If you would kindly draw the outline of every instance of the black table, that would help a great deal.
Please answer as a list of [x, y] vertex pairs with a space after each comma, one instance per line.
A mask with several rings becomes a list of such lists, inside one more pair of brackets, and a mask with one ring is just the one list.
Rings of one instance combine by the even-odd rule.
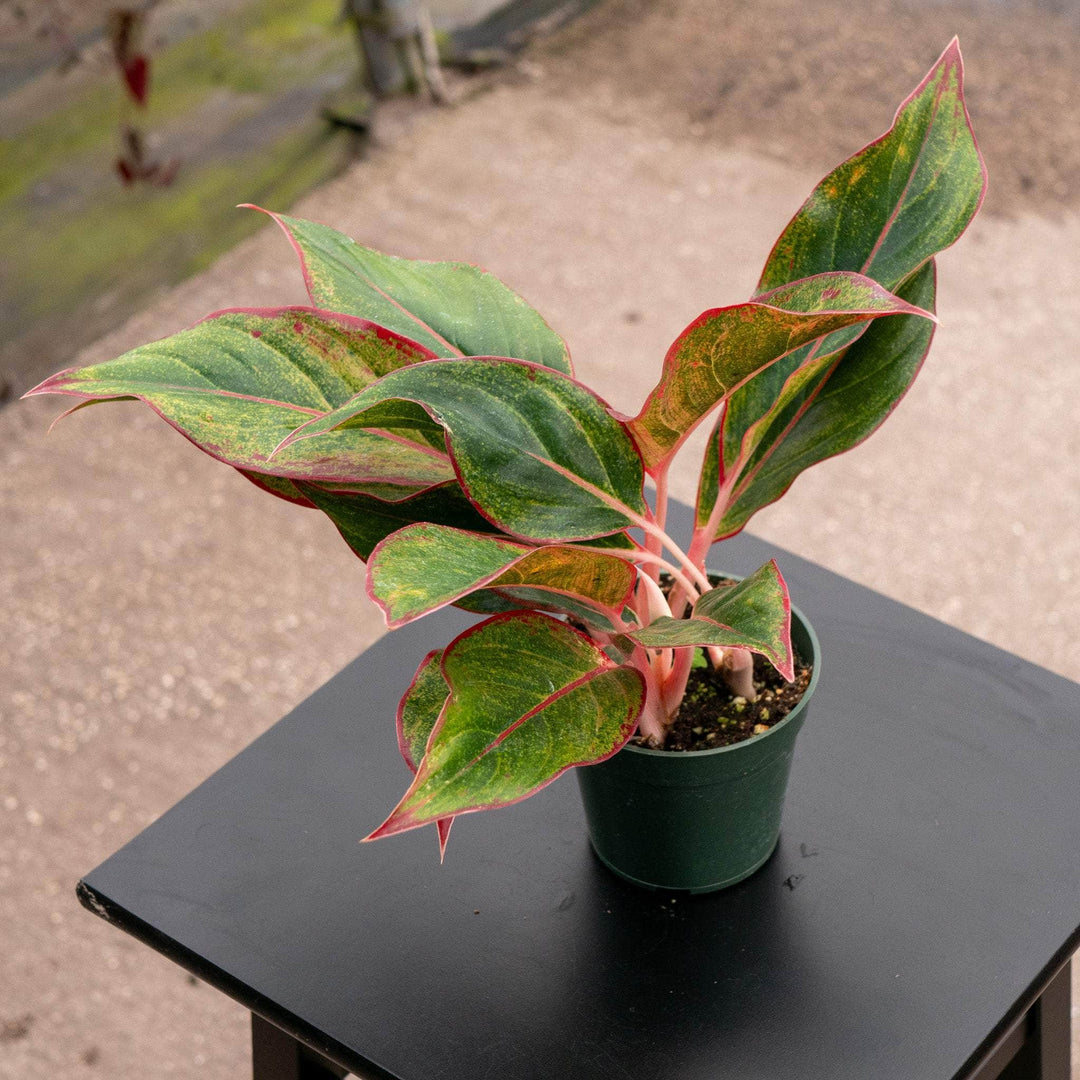
[[[408, 783], [392, 730], [395, 705], [421, 657], [465, 625], [468, 617], [447, 611], [385, 637], [79, 884], [83, 903], [251, 1009], [256, 1080], [343, 1076], [404, 1080], [948, 1080], [955, 1077], [1069, 1078], [1069, 959], [1080, 940], [1080, 687], [790, 555], [778, 555], [797, 603], [814, 622], [824, 649], [823, 675], [796, 756], [780, 848], [758, 875], [725, 892], [698, 897], [640, 892], [607, 872], [590, 853], [572, 774], [512, 809], [458, 818], [442, 867], [433, 828], [362, 846], [355, 841], [379, 823]], [[745, 535], [725, 546], [725, 570], [747, 573], [774, 551]]]

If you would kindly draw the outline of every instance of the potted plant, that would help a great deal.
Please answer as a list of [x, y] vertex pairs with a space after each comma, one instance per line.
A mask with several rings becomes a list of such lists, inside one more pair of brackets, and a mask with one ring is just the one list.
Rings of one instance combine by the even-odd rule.
[[[397, 807], [369, 840], [434, 822], [444, 847], [454, 815], [516, 803], [578, 765], [597, 851], [619, 873], [647, 885], [703, 890], [729, 884], [759, 866], [775, 845], [790, 753], [819, 662], [813, 630], [793, 609], [775, 561], [738, 582], [711, 578], [705, 564], [714, 543], [739, 532], [756, 510], [780, 497], [803, 468], [858, 444], [884, 420], [913, 381], [934, 336], [935, 254], [958, 239], [982, 202], [986, 174], [963, 105], [961, 55], [955, 40], [899, 110], [890, 130], [824, 178], [775, 243], [751, 301], [704, 312], [674, 339], [655, 387], [635, 416], [618, 415], [575, 377], [566, 345], [538, 314], [493, 276], [467, 264], [409, 261], [366, 249], [326, 226], [274, 214], [300, 259], [312, 306], [218, 311], [189, 329], [106, 362], [57, 374], [29, 392], [73, 394], [83, 404], [126, 397], [142, 400], [203, 450], [277, 497], [326, 513], [367, 567], [367, 586], [392, 629], [451, 603], [485, 616], [453, 641], [423, 659], [398, 711], [398, 737], [414, 779]], [[684, 752], [664, 750], [693, 684], [692, 698], [727, 697], [729, 711], [757, 712], [749, 738], [728, 746]], [[700, 474], [693, 532], [684, 548], [665, 531], [669, 469], [689, 433], [707, 421], [713, 424]], [[801, 702], [765, 707], [795, 675], [802, 668]], [[692, 853], [696, 833], [704, 834], [705, 855]], [[663, 854], [653, 869], [638, 848]], [[606, 799], [617, 802], [613, 820], [603, 817]]]

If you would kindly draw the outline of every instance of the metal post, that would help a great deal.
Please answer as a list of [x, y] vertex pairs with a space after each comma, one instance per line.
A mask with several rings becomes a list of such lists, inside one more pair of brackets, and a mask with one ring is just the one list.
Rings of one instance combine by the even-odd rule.
[[252, 1080], [342, 1080], [348, 1072], [302, 1044], [296, 1039], [279, 1028], [253, 1013], [252, 1018]]
[[1048, 984], [1024, 1017], [969, 1080], [1070, 1080], [1071, 1034], [1071, 963], [1066, 963]]
[[386, 97], [407, 90], [414, 92], [427, 90], [438, 103], [448, 101], [448, 93], [439, 67], [438, 52], [429, 14], [418, 0], [344, 0], [344, 14], [354, 26], [359, 46], [364, 58], [368, 88], [376, 97]]
[[353, 24], [365, 65], [365, 77], [371, 90], [376, 96], [385, 97], [401, 92], [408, 86], [408, 76], [400, 61], [399, 51], [390, 35], [386, 15], [379, 0], [345, 0], [345, 14]]

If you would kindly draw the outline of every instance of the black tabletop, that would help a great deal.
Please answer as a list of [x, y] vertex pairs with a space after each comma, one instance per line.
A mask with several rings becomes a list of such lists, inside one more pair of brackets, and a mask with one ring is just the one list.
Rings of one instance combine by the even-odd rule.
[[745, 574], [776, 553], [796, 602], [816, 626], [823, 648], [822, 678], [797, 749], [779, 850], [759, 873], [733, 889], [700, 897], [642, 892], [612, 876], [591, 856], [572, 774], [516, 807], [458, 818], [441, 867], [433, 828], [361, 845], [356, 840], [381, 822], [409, 781], [394, 740], [394, 708], [421, 657], [467, 624], [468, 617], [447, 611], [387, 636], [85, 879], [79, 890], [84, 903], [252, 1009], [363, 1076], [416, 1080], [583, 1078], [587, 1080], [926, 1080], [956, 1077], [1001, 1035], [1080, 940], [1080, 687], [788, 554], [744, 536], [724, 545], [725, 569]]

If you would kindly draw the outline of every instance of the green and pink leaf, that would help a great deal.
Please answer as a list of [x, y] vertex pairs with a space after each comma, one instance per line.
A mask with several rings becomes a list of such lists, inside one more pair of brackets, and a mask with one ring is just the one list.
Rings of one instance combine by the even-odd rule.
[[857, 274], [829, 273], [784, 285], [754, 302], [704, 312], [675, 340], [665, 359], [661, 380], [648, 397], [640, 413], [627, 424], [651, 473], [665, 468], [691, 431], [723, 402], [757, 374], [809, 342], [845, 329], [844, 342], [851, 342], [869, 320], [901, 313], [926, 315], [867, 278]]
[[[399, 704], [397, 712], [397, 725], [399, 748], [408, 767], [415, 777], [433, 730], [449, 697], [450, 689], [441, 673], [442, 650], [433, 650], [424, 658]], [[439, 839], [440, 859], [444, 856], [453, 818], [447, 817], [436, 821]]]
[[[872, 434], [891, 414], [912, 384], [929, 349], [935, 326], [920, 318], [902, 317], [877, 323], [842, 353], [823, 356], [806, 363], [782, 380], [787, 364], [768, 374], [759, 387], [756, 379], [732, 398], [708, 445], [697, 498], [697, 524], [703, 528], [716, 507], [722, 478], [732, 478], [724, 493], [723, 513], [716, 516], [712, 539], [719, 540], [738, 532], [758, 509], [779, 499], [805, 468], [853, 448]], [[935, 305], [934, 260], [923, 266], [901, 289], [901, 293], [919, 306], [933, 311]]]
[[644, 471], [639, 453], [624, 427], [597, 395], [576, 381], [549, 368], [504, 358], [487, 357], [464, 360], [435, 360], [387, 374], [343, 406], [300, 427], [281, 444], [286, 448], [369, 425], [388, 430], [393, 421], [386, 411], [404, 404], [418, 405], [445, 428], [450, 455], [462, 488], [484, 517], [508, 534], [535, 541], [581, 540], [604, 536], [637, 525], [648, 512], [643, 492]]
[[794, 678], [794, 656], [790, 639], [791, 607], [787, 587], [774, 560], [770, 560], [751, 575], [735, 585], [717, 587], [703, 594], [696, 602], [690, 617], [680, 620], [665, 616], [626, 636], [646, 648], [678, 648], [694, 646], [710, 646], [747, 649], [765, 656], [783, 677], [789, 681]]
[[844, 270], [862, 273], [894, 291], [916, 269], [959, 238], [981, 205], [986, 190], [986, 170], [972, 130], [963, 95], [963, 62], [955, 38], [923, 81], [901, 105], [888, 132], [836, 168], [817, 187], [780, 236], [768, 260], [757, 289], [763, 294], [786, 282], [829, 271]]
[[367, 839], [376, 839], [457, 814], [513, 804], [537, 791], [570, 767], [602, 760], [620, 749], [632, 735], [645, 700], [644, 679], [638, 670], [615, 664], [587, 638], [556, 619], [537, 613], [513, 613], [496, 616], [463, 633], [443, 651], [441, 672], [451, 691], [426, 744], [426, 751], [413, 782], [394, 812]]
[[381, 542], [374, 550], [368, 564], [368, 592], [382, 609], [391, 630], [482, 589], [505, 591], [518, 600], [527, 599], [557, 610], [568, 611], [613, 632], [633, 590], [637, 572], [628, 562], [617, 557], [568, 545], [532, 547], [497, 536], [480, 534], [428, 523], [407, 526]]
[[207, 454], [245, 472], [311, 482], [396, 485], [417, 489], [450, 480], [455, 475], [445, 451], [431, 445], [430, 430], [401, 428], [392, 434], [375, 430], [336, 433], [327, 443], [274, 453], [282, 440], [300, 424], [337, 407], [388, 372], [431, 358], [427, 350], [366, 320], [309, 308], [224, 310], [171, 337], [135, 349], [114, 360], [59, 373], [33, 389], [30, 394], [58, 393], [78, 397], [86, 404], [111, 399], [141, 399]]
[[471, 594], [457, 605], [477, 611], [469, 602], [485, 594], [509, 608], [541, 610], [565, 614], [585, 625], [607, 633], [620, 633], [628, 624], [637, 626], [637, 618], [629, 606], [638, 572], [625, 560], [594, 552], [584, 552], [569, 545], [549, 545], [533, 549], [528, 556], [509, 568], [482, 591]]
[[[767, 260], [759, 285], [760, 293], [812, 274], [846, 270], [866, 274], [915, 306], [934, 310], [934, 255], [956, 241], [969, 224], [985, 195], [986, 173], [963, 102], [963, 63], [955, 39], [922, 83], [899, 108], [891, 130], [826, 176], [785, 229]], [[779, 497], [803, 469], [860, 443], [884, 421], [912, 383], [932, 340], [933, 327], [917, 318], [902, 316], [870, 325], [854, 346], [842, 333], [807, 346], [756, 376], [731, 396], [710, 444], [697, 499], [697, 527], [713, 541], [738, 531], [758, 509]]]
[[412, 260], [386, 255], [361, 245], [327, 226], [262, 210], [280, 225], [299, 257], [309, 295], [316, 306], [365, 318], [422, 344], [436, 356], [504, 356], [531, 361], [572, 375], [571, 359], [565, 344], [534, 309], [493, 275], [467, 263]]

